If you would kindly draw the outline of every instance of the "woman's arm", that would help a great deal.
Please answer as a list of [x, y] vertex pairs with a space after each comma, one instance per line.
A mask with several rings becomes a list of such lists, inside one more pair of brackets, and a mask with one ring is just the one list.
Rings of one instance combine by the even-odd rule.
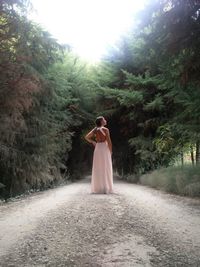
[[92, 138], [94, 137], [94, 129], [92, 130], [85, 136], [85, 140], [89, 142], [90, 143], [92, 143], [95, 147], [96, 143]]
[[106, 141], [107, 139], [109, 149], [111, 154], [112, 154], [112, 142], [111, 141], [109, 129], [106, 128]]

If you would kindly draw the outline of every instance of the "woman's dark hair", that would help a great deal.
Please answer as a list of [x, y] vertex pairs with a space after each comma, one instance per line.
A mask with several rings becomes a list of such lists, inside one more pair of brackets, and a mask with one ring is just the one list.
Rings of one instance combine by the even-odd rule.
[[98, 116], [100, 117], [97, 117], [95, 122], [97, 127], [101, 127], [101, 122], [103, 118], [103, 116]]

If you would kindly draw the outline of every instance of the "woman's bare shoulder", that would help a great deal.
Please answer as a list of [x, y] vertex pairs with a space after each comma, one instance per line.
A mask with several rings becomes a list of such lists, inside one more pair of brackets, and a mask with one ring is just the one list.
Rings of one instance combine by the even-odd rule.
[[91, 129], [89, 133], [90, 134], [95, 134], [96, 132], [96, 127], [92, 129]]
[[105, 127], [102, 127], [102, 128], [105, 132], [109, 133], [109, 129]]
[[91, 132], [96, 133], [97, 127], [94, 127], [91, 131]]

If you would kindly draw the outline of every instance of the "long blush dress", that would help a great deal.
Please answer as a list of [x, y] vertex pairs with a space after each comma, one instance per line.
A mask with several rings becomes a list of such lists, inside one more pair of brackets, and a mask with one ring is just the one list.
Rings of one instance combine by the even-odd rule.
[[103, 127], [98, 127], [94, 129], [94, 133], [96, 138], [96, 142], [97, 142], [94, 150], [93, 159], [92, 171], [91, 188], [91, 193], [95, 193], [104, 194], [113, 193], [113, 177], [112, 160], [110, 151], [106, 139], [106, 135], [104, 131]]

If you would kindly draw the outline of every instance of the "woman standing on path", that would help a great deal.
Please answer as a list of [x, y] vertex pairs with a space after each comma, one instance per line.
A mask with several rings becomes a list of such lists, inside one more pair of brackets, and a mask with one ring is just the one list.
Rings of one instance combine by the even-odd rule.
[[[89, 132], [85, 137], [85, 138], [88, 142], [93, 144], [95, 148], [94, 150], [93, 159], [92, 173], [91, 186], [91, 193], [105, 193], [103, 194], [113, 193], [113, 179], [112, 158], [111, 159], [112, 151], [112, 143], [110, 137], [109, 129], [105, 127], [104, 127], [107, 123], [104, 117], [101, 116], [96, 119], [96, 127]], [[95, 142], [94, 140], [95, 137]]]

